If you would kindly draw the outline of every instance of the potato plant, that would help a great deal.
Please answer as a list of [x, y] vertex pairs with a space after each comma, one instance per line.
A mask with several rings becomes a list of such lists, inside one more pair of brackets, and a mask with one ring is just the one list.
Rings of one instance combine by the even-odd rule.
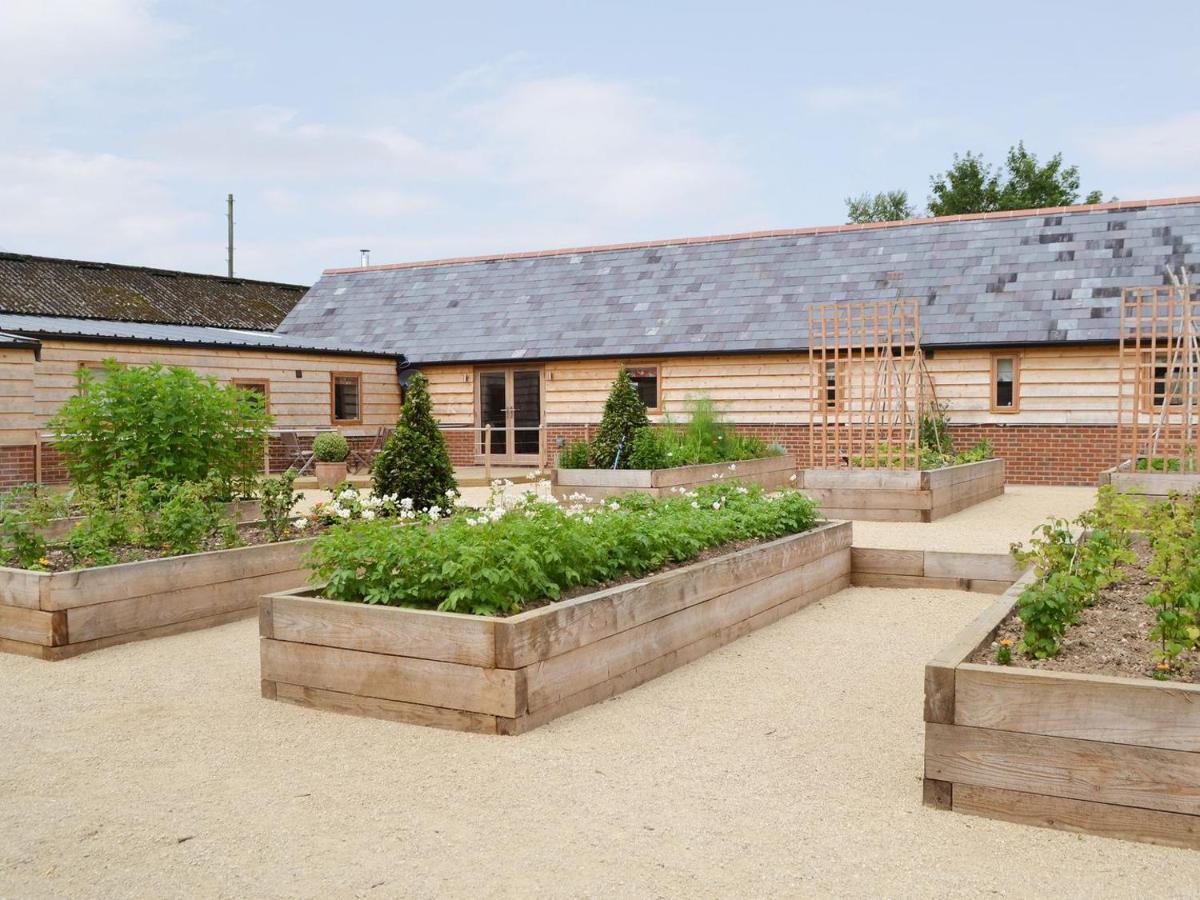
[[345, 601], [415, 607], [484, 615], [506, 615], [520, 610], [524, 604], [543, 598], [555, 599], [570, 589], [652, 572], [668, 564], [688, 561], [707, 549], [746, 539], [768, 539], [806, 531], [819, 520], [815, 503], [797, 492], [768, 495], [759, 489], [717, 484], [659, 499], [635, 494], [593, 505], [574, 503], [568, 506], [530, 494], [510, 508], [497, 505], [480, 511], [464, 509], [440, 527], [397, 527], [393, 520], [353, 520], [320, 537], [306, 560], [325, 597]]

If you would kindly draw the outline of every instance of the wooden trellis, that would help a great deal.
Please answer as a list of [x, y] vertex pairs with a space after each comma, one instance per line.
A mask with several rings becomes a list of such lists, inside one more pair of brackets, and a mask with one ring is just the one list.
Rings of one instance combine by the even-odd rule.
[[918, 300], [900, 299], [818, 305], [809, 308], [810, 408], [810, 466], [815, 468], [867, 466], [874, 468], [918, 468], [920, 464], [920, 422], [923, 414], [937, 407], [936, 393], [920, 347], [920, 304]]
[[1121, 302], [1118, 443], [1122, 461], [1151, 470], [1189, 472], [1196, 471], [1197, 406], [1200, 401], [1200, 298], [1185, 281], [1169, 286], [1124, 290]]

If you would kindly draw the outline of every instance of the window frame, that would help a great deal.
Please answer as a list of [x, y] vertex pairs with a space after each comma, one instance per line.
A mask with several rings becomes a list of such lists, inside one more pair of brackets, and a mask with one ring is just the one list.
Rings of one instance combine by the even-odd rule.
[[253, 390], [247, 386], [253, 385], [257, 386], [261, 385], [263, 389], [262, 393], [264, 400], [264, 410], [270, 412], [271, 394], [271, 383], [269, 379], [265, 378], [232, 378], [231, 385], [236, 388], [246, 390]]
[[[826, 358], [819, 361], [823, 364], [819, 374], [820, 407], [824, 415], [839, 414], [843, 411], [844, 403], [844, 391], [846, 375], [845, 368], [846, 360], [835, 358]], [[829, 394], [831, 386], [833, 391], [832, 402]], [[831, 385], [830, 378], [830, 371], [831, 367], [833, 377]]]
[[[1173, 382], [1180, 384], [1185, 380], [1183, 366], [1172, 366], [1171, 359], [1174, 349], [1156, 348], [1143, 349], [1142, 372], [1148, 371], [1148, 377], [1144, 377], [1140, 400], [1143, 413], [1158, 415], [1166, 408], [1168, 415], [1184, 412], [1185, 403], [1182, 397], [1175, 403], [1168, 402], [1169, 392]], [[1156, 389], [1160, 382], [1163, 388], [1162, 403], [1156, 403]], [[1157, 373], [1161, 367], [1165, 372], [1161, 380]]]
[[[77, 360], [75, 375], [78, 380], [79, 370], [86, 369], [90, 371], [94, 374], [105, 369], [105, 363], [109, 357], [102, 360]], [[82, 386], [77, 383], [77, 393], [82, 393]], [[124, 367], [125, 364], [117, 360], [119, 366]]]
[[[363, 382], [363, 376], [361, 371], [330, 371], [330, 390], [329, 405], [330, 423], [336, 425], [361, 425], [363, 421], [364, 405]], [[354, 378], [357, 385], [358, 402], [357, 406], [358, 416], [353, 419], [338, 419], [336, 413], [336, 401], [337, 381], [340, 377], [345, 379]]]
[[[657, 404], [653, 407], [646, 407], [647, 415], [656, 415], [661, 414], [663, 406], [663, 377], [661, 364], [654, 362], [633, 362], [624, 362], [622, 366], [629, 371], [631, 380], [635, 380], [634, 371], [639, 370], [653, 369], [656, 383], [656, 398]], [[634, 388], [636, 393], [637, 387], [635, 382]]]
[[[1002, 352], [998, 351], [991, 353], [989, 389], [989, 411], [994, 414], [1005, 415], [1016, 414], [1020, 412], [1020, 395], [1022, 354], [1015, 352]], [[997, 404], [998, 364], [1000, 360], [1012, 360], [1012, 403], [1008, 406], [1001, 406]]]

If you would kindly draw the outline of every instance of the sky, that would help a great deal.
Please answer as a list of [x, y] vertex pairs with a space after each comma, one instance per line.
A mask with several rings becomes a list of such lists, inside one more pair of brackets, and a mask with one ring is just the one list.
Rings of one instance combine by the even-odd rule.
[[996, 163], [1018, 139], [1041, 158], [1060, 152], [1081, 170], [1082, 188], [1129, 200], [1200, 194], [1200, 63], [1191, 2], [819, 3], [597, 2], [409, 3], [99, 0], [0, 0], [0, 245], [1, 250], [221, 274], [225, 272], [225, 194], [236, 195], [235, 270], [242, 277], [311, 284], [326, 267], [357, 265], [364, 247], [374, 263], [841, 223], [850, 194], [903, 188], [923, 207], [931, 176], [969, 149]]

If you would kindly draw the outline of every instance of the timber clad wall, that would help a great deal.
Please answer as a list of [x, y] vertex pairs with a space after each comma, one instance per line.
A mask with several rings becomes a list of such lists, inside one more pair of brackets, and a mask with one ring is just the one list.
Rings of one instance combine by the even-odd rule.
[[[96, 365], [111, 357], [126, 365], [181, 365], [229, 384], [234, 378], [269, 382], [269, 407], [277, 428], [331, 428], [331, 372], [360, 372], [362, 376], [362, 425], [337, 427], [355, 445], [370, 445], [379, 427], [394, 425], [401, 402], [395, 364], [392, 358], [279, 352], [251, 349], [241, 350], [43, 339], [40, 362], [29, 349], [0, 351], [0, 490], [34, 479], [34, 448], [45, 425], [76, 388], [75, 372], [81, 364]], [[49, 484], [66, 480], [60, 458], [42, 433], [42, 479]], [[272, 468], [287, 467], [277, 440], [272, 442]]]
[[[1018, 412], [991, 412], [992, 351], [936, 351], [927, 364], [940, 400], [948, 403], [955, 445], [965, 449], [986, 435], [1007, 462], [1009, 483], [1094, 485], [1101, 471], [1116, 463], [1116, 441], [1118, 360], [1116, 347], [1041, 347], [1000, 354], [1019, 357]], [[742, 431], [779, 445], [805, 463], [809, 448], [810, 379], [808, 354], [713, 356], [629, 359], [629, 364], [658, 366], [661, 403], [665, 413], [682, 418], [689, 398], [704, 393], [721, 405], [728, 420]], [[543, 363], [543, 408], [548, 460], [555, 460], [558, 441], [580, 440], [598, 422], [607, 393], [620, 363], [616, 359]], [[475, 426], [475, 369], [469, 365], [421, 366], [430, 379], [436, 415], [444, 426]], [[446, 431], [453, 461], [461, 466], [475, 463], [475, 454], [469, 435]]]

